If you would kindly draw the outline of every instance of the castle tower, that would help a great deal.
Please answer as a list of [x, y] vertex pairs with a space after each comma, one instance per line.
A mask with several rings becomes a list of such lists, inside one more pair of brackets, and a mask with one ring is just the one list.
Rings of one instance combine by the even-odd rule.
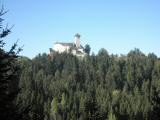
[[80, 34], [76, 33], [78, 34], [75, 34], [75, 44], [77, 48], [80, 48]]

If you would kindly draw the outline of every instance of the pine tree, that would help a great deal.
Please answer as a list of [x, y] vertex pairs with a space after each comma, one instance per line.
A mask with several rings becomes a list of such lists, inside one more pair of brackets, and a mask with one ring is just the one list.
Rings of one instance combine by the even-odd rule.
[[17, 61], [18, 55], [17, 55], [21, 50], [19, 47], [18, 51], [15, 50], [17, 46], [17, 43], [14, 44], [9, 51], [4, 50], [4, 48], [5, 44], [4, 39], [11, 31], [11, 29], [7, 27], [5, 28], [3, 28], [2, 24], [3, 18], [2, 20], [2, 16], [6, 13], [3, 8], [2, 8], [0, 12], [0, 118], [3, 120], [20, 119], [17, 117], [21, 117], [17, 114], [16, 109], [16, 107], [14, 103], [15, 98], [18, 92], [19, 71], [19, 67]]

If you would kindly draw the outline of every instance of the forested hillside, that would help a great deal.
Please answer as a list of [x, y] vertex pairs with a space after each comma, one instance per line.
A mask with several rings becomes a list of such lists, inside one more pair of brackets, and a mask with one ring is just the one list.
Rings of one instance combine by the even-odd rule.
[[160, 59], [156, 55], [152, 54], [144, 55], [139, 49], [135, 49], [131, 51], [125, 56], [109, 55], [105, 49], [101, 49], [97, 55], [86, 56], [82, 59], [79, 58], [70, 54], [63, 53], [63, 54], [54, 53], [52, 56], [45, 54], [40, 55], [40, 54], [31, 60], [25, 57], [22, 57], [18, 59], [21, 69], [19, 86], [20, 90], [16, 102], [19, 107], [19, 111], [23, 111], [27, 109], [29, 111], [27, 114], [23, 114], [23, 119], [32, 120], [159, 120], [160, 118]]

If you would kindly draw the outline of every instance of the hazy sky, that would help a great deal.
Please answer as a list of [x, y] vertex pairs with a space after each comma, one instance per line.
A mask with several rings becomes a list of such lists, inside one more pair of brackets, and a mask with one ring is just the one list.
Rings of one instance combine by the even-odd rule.
[[8, 41], [6, 42], [8, 43], [7, 48], [14, 42], [19, 38], [19, 45], [24, 45], [23, 51], [21, 54], [32, 58], [39, 53], [49, 52], [49, 48], [53, 47], [54, 42], [58, 41], [65, 42], [72, 42], [74, 37], [74, 33], [80, 33], [82, 37], [81, 36], [82, 45], [90, 44], [93, 52], [97, 53], [100, 48], [105, 48], [109, 53], [118, 54], [127, 54], [131, 49], [138, 48], [145, 53], [153, 52], [159, 56], [160, 56], [160, 0], [0, 0], [0, 5], [5, 5], [3, 6], [10, 11], [4, 16], [5, 20], [5, 24], [7, 23], [10, 25], [15, 25], [13, 29], [11, 34], [7, 37]]

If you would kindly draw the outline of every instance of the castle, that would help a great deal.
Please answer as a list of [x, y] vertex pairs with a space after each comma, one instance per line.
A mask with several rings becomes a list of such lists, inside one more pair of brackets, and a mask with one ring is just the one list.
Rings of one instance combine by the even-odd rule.
[[84, 57], [86, 54], [85, 50], [84, 52], [84, 47], [81, 45], [80, 40], [80, 34], [76, 33], [78, 34], [75, 34], [74, 38], [74, 42], [73, 43], [69, 43], [57, 42], [54, 44], [53, 49], [50, 49], [50, 51], [54, 51], [60, 53], [67, 52], [68, 53], [72, 53], [72, 54], [77, 56]]

